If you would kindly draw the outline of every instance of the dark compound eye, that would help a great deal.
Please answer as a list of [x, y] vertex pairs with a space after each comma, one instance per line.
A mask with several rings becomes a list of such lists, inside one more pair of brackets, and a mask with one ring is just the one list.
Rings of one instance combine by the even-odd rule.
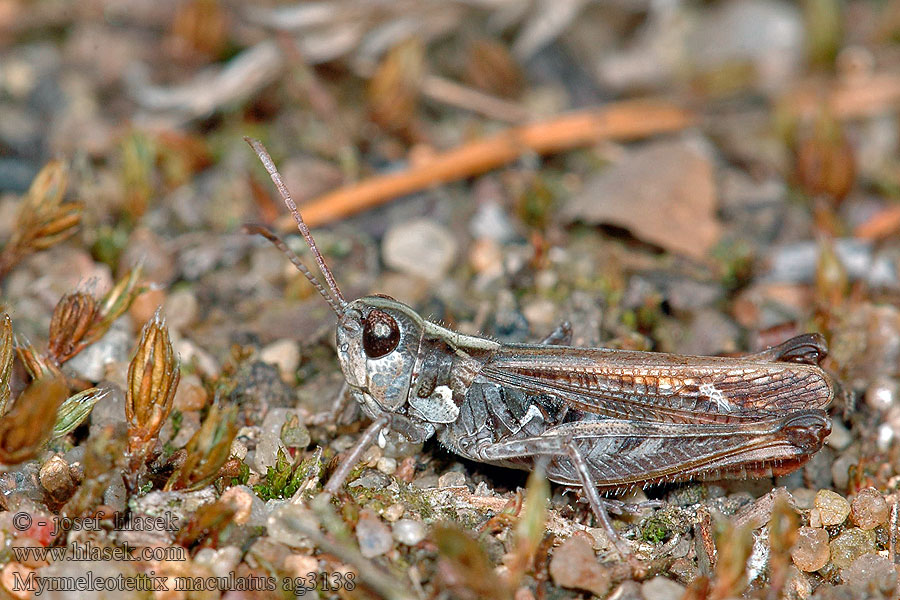
[[364, 324], [362, 341], [364, 351], [369, 358], [378, 358], [384, 356], [397, 348], [400, 338], [399, 326], [391, 316], [381, 310], [372, 310], [367, 316]]

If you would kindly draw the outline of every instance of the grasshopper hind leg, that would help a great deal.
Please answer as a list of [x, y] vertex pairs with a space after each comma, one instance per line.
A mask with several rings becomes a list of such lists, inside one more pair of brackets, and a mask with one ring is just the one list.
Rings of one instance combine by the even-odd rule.
[[605, 507], [606, 503], [599, 494], [597, 484], [590, 472], [590, 468], [576, 444], [565, 436], [539, 437], [507, 442], [485, 444], [475, 451], [486, 462], [518, 458], [525, 456], [541, 456], [561, 458], [568, 457], [577, 476], [591, 509], [610, 541], [623, 558], [630, 561], [634, 558], [631, 549], [615, 530]]
[[579, 477], [586, 498], [593, 512], [606, 533], [609, 539], [615, 546], [621, 555], [626, 558], [631, 556], [631, 550], [614, 529], [607, 510], [597, 490], [597, 486], [591, 474], [587, 463], [575, 444], [569, 443], [566, 448], [566, 454], [569, 458]]
[[802, 364], [817, 365], [826, 357], [828, 352], [824, 337], [817, 333], [808, 333], [793, 337], [778, 345], [749, 356], [749, 357], [770, 362], [792, 362]]

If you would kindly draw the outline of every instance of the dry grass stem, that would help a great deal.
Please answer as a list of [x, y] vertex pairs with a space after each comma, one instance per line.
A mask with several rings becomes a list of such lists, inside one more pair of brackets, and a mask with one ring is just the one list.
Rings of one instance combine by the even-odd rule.
[[68, 182], [67, 170], [64, 164], [58, 161], [51, 161], [36, 176], [19, 209], [13, 235], [0, 254], [0, 278], [4, 277], [15, 265], [30, 254], [50, 247], [73, 235], [81, 220], [83, 205], [79, 202], [62, 202]]

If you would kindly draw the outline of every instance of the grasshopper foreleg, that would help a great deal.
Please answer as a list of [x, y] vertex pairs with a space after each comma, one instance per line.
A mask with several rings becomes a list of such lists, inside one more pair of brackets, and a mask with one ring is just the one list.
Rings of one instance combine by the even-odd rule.
[[323, 493], [332, 496], [337, 493], [352, 470], [359, 461], [363, 453], [369, 448], [383, 428], [389, 424], [391, 419], [390, 414], [387, 413], [374, 420], [370, 426], [366, 428], [349, 453], [340, 464], [324, 487]]

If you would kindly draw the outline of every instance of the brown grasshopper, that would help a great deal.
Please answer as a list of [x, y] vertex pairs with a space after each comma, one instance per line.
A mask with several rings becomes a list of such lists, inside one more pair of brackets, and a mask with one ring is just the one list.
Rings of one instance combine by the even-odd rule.
[[336, 345], [339, 362], [351, 394], [373, 421], [325, 486], [325, 493], [336, 493], [361, 455], [387, 425], [414, 443], [435, 437], [452, 452], [475, 461], [519, 469], [534, 469], [538, 460], [545, 464], [547, 478], [558, 483], [582, 488], [594, 514], [623, 554], [630, 552], [614, 532], [599, 492], [667, 482], [775, 476], [798, 469], [820, 449], [832, 426], [826, 410], [834, 395], [834, 384], [818, 364], [828, 352], [820, 334], [803, 334], [762, 352], [737, 358], [711, 357], [563, 346], [572, 333], [563, 328], [542, 344], [510, 344], [456, 332], [422, 318], [410, 307], [388, 296], [373, 295], [346, 302], [267, 151], [258, 141], [248, 140], [271, 177], [309, 247], [326, 282], [325, 288], [274, 234], [255, 228], [289, 254], [293, 263], [309, 279], [337, 315]]

